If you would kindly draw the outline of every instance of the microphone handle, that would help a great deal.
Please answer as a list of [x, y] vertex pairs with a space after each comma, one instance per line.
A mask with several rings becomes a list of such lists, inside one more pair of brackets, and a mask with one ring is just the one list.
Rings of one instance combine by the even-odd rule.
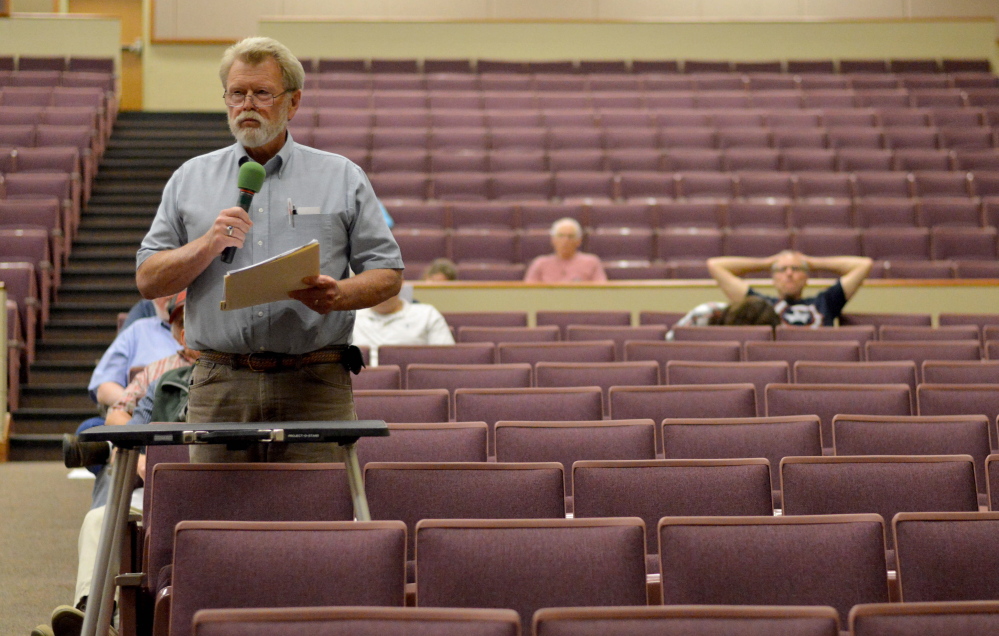
[[[249, 212], [249, 208], [255, 193], [249, 190], [240, 189], [238, 204], [244, 211]], [[237, 248], [234, 246], [229, 246], [224, 249], [221, 258], [222, 262], [228, 264], [232, 262]]]

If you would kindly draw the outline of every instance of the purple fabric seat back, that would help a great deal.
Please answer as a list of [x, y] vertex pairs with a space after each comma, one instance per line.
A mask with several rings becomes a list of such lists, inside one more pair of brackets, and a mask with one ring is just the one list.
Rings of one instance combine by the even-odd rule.
[[366, 606], [403, 606], [406, 527], [400, 522], [231, 522], [187, 521], [177, 527], [169, 633], [180, 636], [193, 634], [193, 618], [198, 609], [275, 606], [281, 607]]
[[667, 374], [665, 384], [691, 385], [700, 384], [724, 384], [753, 383], [756, 392], [757, 416], [765, 413], [765, 388], [768, 383], [789, 383], [791, 378], [788, 363], [783, 361], [739, 362], [730, 363], [722, 362], [702, 362], [673, 360], [666, 364]]
[[640, 519], [585, 519], [485, 521], [421, 521], [417, 527], [417, 604], [421, 607], [505, 607], [516, 610], [521, 616], [524, 633], [529, 631], [530, 621], [535, 611], [544, 607], [646, 605], [645, 530]]
[[[781, 463], [782, 510], [784, 515], [813, 515], [875, 512], [885, 519], [892, 519], [897, 512], [948, 511], [978, 511], [978, 501], [973, 458], [966, 455], [950, 455], [896, 456], [879, 455], [844, 457], [785, 457]], [[892, 549], [894, 544], [890, 534], [886, 539], [887, 548]]]
[[976, 479], [980, 495], [986, 493], [987, 485], [985, 470], [986, 459], [990, 452], [990, 423], [986, 417], [979, 415], [955, 416], [922, 416], [900, 417], [878, 416], [847, 416], [835, 416], [833, 422], [834, 451], [837, 456], [865, 455], [970, 455], [974, 460]]
[[666, 517], [660, 521], [658, 531], [662, 575], [662, 596], [664, 605], [694, 605], [707, 604], [730, 605], [822, 605], [835, 607], [844, 621], [851, 607], [864, 602], [888, 602], [888, 591], [884, 544], [884, 522], [876, 515], [823, 515], [792, 517]]
[[500, 462], [559, 462], [565, 469], [565, 492], [570, 498], [573, 494], [572, 467], [577, 460], [651, 460], [655, 458], [655, 426], [651, 420], [604, 420], [606, 421], [498, 422], [496, 429], [496, 459]]
[[773, 384], [766, 387], [767, 416], [800, 415], [810, 414], [819, 416], [822, 423], [822, 442], [824, 448], [832, 448], [832, 418], [838, 414], [886, 415], [912, 415], [910, 390], [907, 384], [884, 384], [880, 385], [858, 384]]
[[901, 513], [893, 519], [892, 527], [896, 544], [897, 568], [901, 599], [907, 602], [944, 601], [999, 600], [999, 581], [989, 574], [999, 567], [999, 555], [994, 538], [999, 530], [999, 512], [952, 513], [925, 512], [921, 513]]
[[377, 634], [381, 636], [520, 636], [520, 619], [516, 612], [507, 610], [367, 607], [328, 608], [308, 608], [203, 610], [194, 617], [194, 636], [299, 636], [340, 633], [361, 634]]
[[155, 466], [148, 518], [149, 551], [146, 558], [147, 587], [154, 592], [158, 589], [160, 570], [174, 562], [174, 528], [181, 521], [320, 521], [349, 520], [353, 518], [353, 508], [344, 467], [337, 464], [175, 464], [164, 463]]
[[735, 633], [745, 636], [766, 636], [777, 633], [793, 636], [836, 636], [839, 632], [839, 617], [832, 607], [780, 607], [696, 606], [674, 607], [651, 606], [638, 608], [547, 608], [536, 613], [534, 633], [538, 636], [646, 636], [680, 633], [690, 636], [722, 636]]
[[487, 458], [487, 428], [484, 422], [439, 422], [435, 423], [402, 423], [388, 424], [390, 435], [386, 437], [368, 437], [360, 439], [356, 447], [361, 468], [368, 462], [485, 462]]
[[354, 402], [357, 415], [359, 419], [378, 419], [393, 423], [402, 422], [445, 422], [451, 420], [449, 409], [449, 392], [445, 389], [429, 389], [425, 390], [354, 390]]
[[888, 633], [904, 636], [947, 636], [966, 629], [970, 633], [990, 633], [999, 629], [999, 601], [967, 601], [955, 602], [868, 604], [855, 606], [850, 615], [850, 633], [856, 636], [875, 636]]

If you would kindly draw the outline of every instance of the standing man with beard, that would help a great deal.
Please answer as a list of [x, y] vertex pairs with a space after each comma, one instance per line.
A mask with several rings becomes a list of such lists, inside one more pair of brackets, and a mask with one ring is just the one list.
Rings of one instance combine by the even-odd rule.
[[[188, 289], [186, 327], [188, 346], [201, 352], [192, 380], [187, 421], [194, 423], [355, 419], [348, 368], [358, 369], [359, 353], [350, 343], [355, 309], [371, 307], [400, 292], [403, 261], [364, 171], [344, 157], [296, 144], [286, 128], [300, 105], [304, 80], [303, 66], [285, 46], [271, 38], [255, 37], [239, 41], [225, 52], [219, 69], [230, 128], [238, 143], [186, 162], [167, 183], [159, 209], [137, 255], [137, 286], [144, 297], [153, 298]], [[288, 300], [223, 313], [219, 308], [225, 272], [251, 265], [314, 240], [320, 243], [320, 275], [303, 279], [308, 288], [290, 293]], [[220, 445], [191, 446], [193, 461], [335, 461], [332, 444], [269, 444], [233, 452]], [[238, 168], [249, 159], [263, 165], [266, 177], [248, 212], [236, 206]], [[220, 256], [226, 247], [238, 248], [231, 266], [220, 261]]]
[[[857, 291], [870, 272], [873, 262], [870, 258], [854, 256], [824, 257], [810, 257], [794, 250], [786, 250], [765, 258], [733, 257], [708, 258], [707, 265], [709, 272], [732, 303], [739, 303], [749, 296], [758, 296], [769, 302], [784, 324], [815, 327], [824, 326], [833, 326], [847, 302]], [[836, 283], [813, 297], [802, 298], [802, 293], [808, 282], [809, 274], [812, 269], [831, 270], [840, 275]], [[740, 277], [748, 273], [762, 270], [770, 271], [778, 297], [766, 296], [755, 291]]]

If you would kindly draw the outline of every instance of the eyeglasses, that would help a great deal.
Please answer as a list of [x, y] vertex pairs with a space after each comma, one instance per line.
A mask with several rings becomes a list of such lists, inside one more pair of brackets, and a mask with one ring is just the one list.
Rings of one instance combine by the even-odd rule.
[[252, 91], [248, 93], [242, 91], [224, 92], [223, 97], [226, 105], [230, 107], [237, 107], [242, 106], [247, 98], [252, 99], [253, 103], [259, 106], [267, 107], [272, 105], [275, 99], [287, 93], [287, 90], [277, 94], [273, 94], [268, 91]]
[[792, 272], [808, 272], [808, 267], [801, 265], [792, 265], [776, 266], [776, 265], [771, 268], [771, 273], [780, 273], [789, 270]]

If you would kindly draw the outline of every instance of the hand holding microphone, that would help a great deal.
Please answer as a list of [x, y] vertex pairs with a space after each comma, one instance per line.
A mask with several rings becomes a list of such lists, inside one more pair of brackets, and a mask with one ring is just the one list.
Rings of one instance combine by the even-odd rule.
[[[265, 170], [261, 164], [251, 161], [247, 161], [240, 166], [237, 183], [239, 190], [238, 206], [248, 213], [254, 196], [262, 187], [265, 176]], [[223, 263], [232, 263], [236, 250], [235, 245], [224, 248], [221, 258]], [[226, 227], [228, 236], [232, 236], [234, 226], [230, 225]]]

